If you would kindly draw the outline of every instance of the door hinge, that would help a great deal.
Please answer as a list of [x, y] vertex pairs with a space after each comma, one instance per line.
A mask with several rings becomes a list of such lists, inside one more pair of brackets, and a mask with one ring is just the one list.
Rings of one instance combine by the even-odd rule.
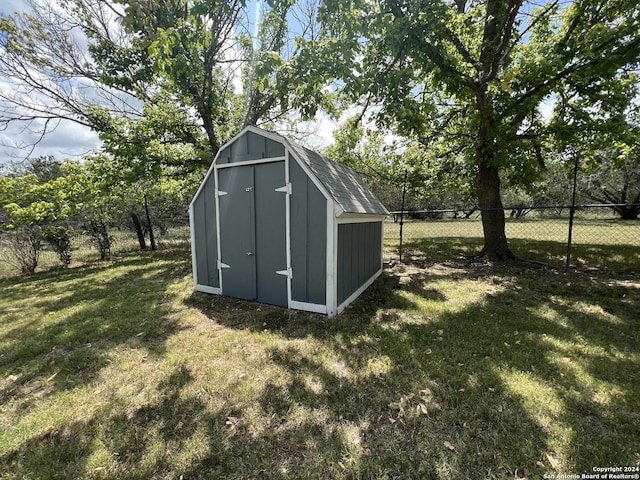
[[280, 192], [290, 194], [292, 193], [292, 189], [291, 184], [290, 182], [285, 185], [285, 186], [278, 188], [275, 189], [276, 192]]
[[218, 258], [217, 263], [217, 268], [220, 269], [226, 269], [231, 268], [230, 265], [229, 265], [222, 263]]
[[289, 269], [278, 271], [277, 271], [274, 273], [281, 275], [286, 276], [290, 279], [294, 278], [293, 277], [292, 274], [292, 270], [291, 268], [287, 268]]

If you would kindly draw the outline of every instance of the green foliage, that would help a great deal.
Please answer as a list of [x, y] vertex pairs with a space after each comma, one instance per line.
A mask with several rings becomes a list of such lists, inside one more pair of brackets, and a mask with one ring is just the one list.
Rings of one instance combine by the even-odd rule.
[[[629, 92], [637, 79], [629, 73], [638, 63], [640, 56], [640, 9], [634, 0], [619, 0], [605, 3], [588, 0], [563, 4], [555, 2], [535, 8], [528, 2], [487, 0], [480, 2], [408, 1], [403, 3], [336, 0], [323, 2], [320, 14], [324, 37], [304, 47], [307, 53], [296, 64], [300, 86], [293, 91], [307, 114], [315, 114], [318, 98], [327, 86], [337, 90], [343, 103], [357, 102], [372, 107], [379, 123], [396, 128], [400, 136], [408, 136], [452, 159], [466, 163], [460, 170], [474, 181], [479, 204], [485, 217], [485, 252], [509, 257], [504, 228], [504, 218], [490, 213], [502, 209], [499, 194], [501, 174], [513, 185], [530, 185], [541, 178], [547, 137], [561, 130], [547, 123], [540, 110], [545, 100], [567, 98], [585, 116], [607, 103], [621, 105], [630, 100]], [[591, 123], [598, 128], [610, 118], [607, 114]], [[568, 102], [558, 101], [558, 109]]]
[[622, 219], [632, 220], [637, 219], [640, 214], [640, 158], [634, 155], [630, 156], [616, 149], [607, 149], [598, 153], [599, 168], [582, 178], [579, 185], [580, 193], [589, 200], [604, 204], [612, 204], [615, 212], [619, 214]]
[[132, 119], [112, 117], [104, 110], [95, 110], [94, 117], [99, 118], [103, 126], [100, 137], [103, 142], [104, 151], [110, 154], [111, 160], [119, 169], [118, 178], [129, 183], [140, 181], [156, 181], [161, 175], [184, 175], [194, 171], [201, 171], [211, 163], [211, 150], [202, 131], [195, 118], [190, 115], [185, 107], [181, 107], [172, 100], [167, 93], [163, 92], [153, 97], [143, 108], [143, 113], [140, 118]]
[[348, 120], [334, 132], [334, 143], [324, 151], [324, 155], [330, 159], [346, 165], [363, 175], [364, 179], [371, 182], [383, 181], [398, 184], [398, 173], [392, 170], [397, 163], [398, 156], [389, 145], [385, 144], [383, 132], [369, 128], [365, 128], [354, 118]]
[[65, 188], [66, 180], [63, 176], [42, 184], [34, 173], [20, 177], [0, 177], [0, 208], [6, 213], [8, 220], [4, 227], [6, 229], [14, 229], [19, 226], [27, 226], [31, 227], [64, 220], [69, 216], [73, 209], [71, 198], [72, 194]]
[[124, 28], [139, 40], [135, 48], [142, 48], [146, 53], [149, 64], [161, 80], [158, 84], [174, 93], [179, 103], [195, 109], [208, 137], [209, 155], [216, 155], [218, 147], [237, 132], [238, 125], [231, 121], [234, 95], [222, 66], [225, 61], [226, 50], [235, 36], [241, 10], [244, 6], [244, 0], [225, 2], [197, 0], [189, 3], [178, 0], [163, 2], [141, 2], [134, 0], [122, 0], [125, 7]]
[[64, 266], [68, 266], [71, 261], [71, 252], [73, 231], [71, 228], [60, 226], [49, 226], [44, 228], [43, 228], [40, 234], [41, 239], [50, 245], [58, 256]]

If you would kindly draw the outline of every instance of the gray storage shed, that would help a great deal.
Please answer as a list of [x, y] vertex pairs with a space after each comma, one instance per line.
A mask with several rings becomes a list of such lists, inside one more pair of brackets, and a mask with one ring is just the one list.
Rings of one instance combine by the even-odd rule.
[[334, 162], [279, 135], [256, 127], [247, 127], [220, 150], [190, 205], [190, 217], [193, 275], [197, 291], [234, 297], [335, 316], [360, 295], [382, 273], [383, 224], [388, 211], [352, 169]]

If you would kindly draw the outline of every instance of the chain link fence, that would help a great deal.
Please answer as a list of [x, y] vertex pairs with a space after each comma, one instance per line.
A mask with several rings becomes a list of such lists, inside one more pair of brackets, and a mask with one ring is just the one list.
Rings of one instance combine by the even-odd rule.
[[[572, 208], [565, 206], [505, 208], [506, 233], [512, 252], [520, 258], [544, 263], [559, 268], [593, 269], [624, 273], [640, 273], [640, 219], [622, 220], [615, 212], [612, 205], [582, 205], [576, 207], [571, 221]], [[385, 241], [388, 247], [405, 261], [417, 256], [437, 261], [441, 261], [461, 256], [471, 256], [479, 252], [484, 244], [480, 210], [443, 209], [439, 210], [404, 211], [392, 212], [385, 225]], [[631, 204], [624, 207], [640, 207]]]
[[[96, 261], [99, 257], [99, 252], [91, 238], [85, 233], [78, 231], [71, 238], [71, 264], [76, 265]], [[165, 249], [177, 247], [182, 248], [190, 243], [189, 225], [177, 226], [166, 229], [159, 229], [155, 240], [158, 248]], [[10, 234], [0, 232], [0, 278], [12, 276], [20, 273], [20, 263], [12, 252]], [[127, 229], [112, 229], [110, 233], [112, 240], [111, 254], [115, 254], [127, 252], [135, 252], [141, 249], [134, 231]], [[44, 271], [63, 267], [58, 255], [50, 245], [43, 241], [37, 259], [37, 271]]]

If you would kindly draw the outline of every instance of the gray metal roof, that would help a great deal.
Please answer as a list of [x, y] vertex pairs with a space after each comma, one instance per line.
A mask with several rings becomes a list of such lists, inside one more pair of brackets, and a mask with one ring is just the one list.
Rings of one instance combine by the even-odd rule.
[[302, 161], [307, 165], [316, 177], [342, 209], [346, 213], [387, 215], [388, 211], [363, 181], [358, 173], [347, 166], [328, 159], [311, 150], [304, 147], [284, 137], [281, 137], [286, 146]]

